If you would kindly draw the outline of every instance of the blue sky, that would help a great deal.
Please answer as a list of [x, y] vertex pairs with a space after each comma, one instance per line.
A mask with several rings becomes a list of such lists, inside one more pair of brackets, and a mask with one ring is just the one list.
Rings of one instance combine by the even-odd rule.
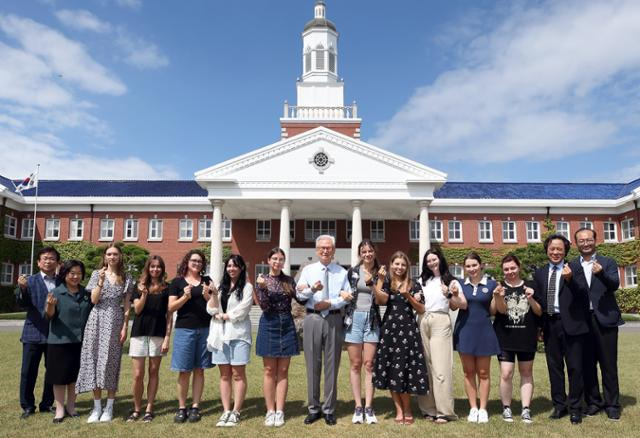
[[[336, 23], [339, 33], [339, 73], [345, 80], [345, 102], [357, 100], [363, 139], [445, 172], [455, 181], [490, 181], [625, 182], [640, 177], [640, 4], [637, 0], [575, 1], [408, 1], [327, 0], [327, 17]], [[0, 174], [14, 178], [26, 177], [40, 161], [42, 178], [190, 179], [195, 171], [278, 140], [283, 100], [295, 102], [295, 79], [301, 72], [301, 30], [313, 15], [314, 0], [247, 1], [53, 0], [3, 0], [0, 6]]]

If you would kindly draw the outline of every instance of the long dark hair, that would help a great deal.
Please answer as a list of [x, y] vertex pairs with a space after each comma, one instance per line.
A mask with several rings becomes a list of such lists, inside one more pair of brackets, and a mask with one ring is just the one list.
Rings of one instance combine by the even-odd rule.
[[202, 261], [201, 269], [199, 273], [202, 277], [204, 275], [206, 267], [206, 258], [204, 254], [201, 250], [197, 249], [192, 249], [186, 253], [181, 262], [178, 268], [177, 273], [178, 277], [185, 277], [188, 271], [188, 264], [191, 256], [195, 254], [199, 255]]
[[82, 274], [82, 279], [83, 281], [86, 273], [84, 264], [78, 260], [73, 259], [65, 261], [57, 274], [55, 282], [56, 286], [63, 284], [67, 285], [65, 281], [66, 276], [71, 270], [72, 268], [76, 267], [80, 267]]
[[[361, 250], [366, 246], [370, 247], [377, 255], [377, 250], [375, 246], [372, 241], [368, 239], [363, 239], [359, 244], [357, 249], [358, 251], [358, 255], [360, 255]], [[379, 268], [379, 263], [377, 257], [374, 257], [374, 262], [372, 275], [376, 274]], [[362, 259], [354, 266], [354, 270], [356, 270], [363, 264], [363, 260]]]
[[151, 290], [152, 282], [152, 278], [150, 274], [150, 267], [153, 261], [157, 261], [161, 269], [161, 274], [159, 278], [159, 289], [163, 288], [166, 282], [166, 272], [165, 263], [161, 256], [157, 255], [153, 255], [148, 258], [145, 264], [140, 277], [138, 285], [138, 288], [142, 290], [146, 290], [151, 293], [156, 292], [157, 289]]
[[448, 264], [444, 256], [440, 250], [436, 248], [429, 248], [424, 255], [422, 263], [422, 270], [421, 277], [422, 285], [425, 286], [427, 281], [434, 276], [433, 272], [428, 268], [427, 263], [427, 257], [432, 254], [437, 256], [439, 261], [439, 272], [441, 280], [444, 284], [448, 286], [451, 282], [454, 279], [449, 270]]
[[[235, 254], [231, 254], [226, 260], [224, 264], [225, 268], [221, 283], [219, 289], [222, 295], [230, 295], [234, 290], [236, 293], [237, 300], [242, 300], [244, 287], [246, 283], [246, 264], [241, 255]], [[241, 270], [233, 289], [231, 289], [231, 278], [226, 269], [230, 261], [232, 262]]]
[[[290, 285], [291, 277], [287, 275], [281, 270], [278, 280], [280, 283], [284, 292], [291, 296], [295, 296], [295, 291]], [[283, 249], [279, 247], [274, 247], [268, 252], [267, 260], [269, 260], [274, 254], [278, 254], [282, 255], [285, 260], [286, 256]]]

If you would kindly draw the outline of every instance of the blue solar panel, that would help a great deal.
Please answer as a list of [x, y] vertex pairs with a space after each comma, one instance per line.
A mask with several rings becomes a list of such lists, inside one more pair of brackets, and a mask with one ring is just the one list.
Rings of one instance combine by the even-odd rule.
[[[168, 197], [199, 196], [203, 197], [207, 196], [207, 191], [198, 185], [195, 181], [183, 180], [165, 181], [167, 180], [149, 181], [131, 180], [127, 181], [101, 180], [39, 180], [38, 196], [97, 197]], [[22, 193], [26, 196], [35, 196], [35, 189], [31, 189]]]

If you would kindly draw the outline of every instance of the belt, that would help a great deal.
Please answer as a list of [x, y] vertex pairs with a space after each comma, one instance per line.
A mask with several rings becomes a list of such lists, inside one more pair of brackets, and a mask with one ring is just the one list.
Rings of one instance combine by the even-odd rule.
[[561, 314], [559, 313], [555, 313], [551, 315], [548, 315], [548, 318], [551, 320], [560, 320], [561, 318]]
[[[315, 309], [306, 308], [307, 315], [308, 314], [321, 314], [326, 311], [315, 310]], [[336, 310], [329, 310], [328, 313], [330, 315], [335, 314], [339, 314], [342, 312], [338, 309], [334, 309]]]

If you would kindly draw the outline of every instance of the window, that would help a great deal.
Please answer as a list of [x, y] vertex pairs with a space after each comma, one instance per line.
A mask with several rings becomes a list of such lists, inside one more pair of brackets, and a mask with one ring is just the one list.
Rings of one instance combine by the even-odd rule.
[[631, 287], [635, 287], [638, 285], [637, 276], [637, 268], [634, 264], [629, 266], [625, 266], [624, 268], [625, 282], [625, 287], [627, 288]]
[[419, 221], [418, 219], [414, 219], [409, 221], [409, 237], [410, 241], [419, 241]]
[[5, 285], [11, 285], [13, 282], [13, 276], [14, 268], [13, 264], [9, 263], [2, 263], [1, 269], [0, 272], [0, 284]]
[[271, 220], [261, 220], [257, 219], [256, 222], [256, 241], [271, 241]]
[[305, 241], [314, 241], [318, 236], [327, 234], [336, 237], [336, 220], [305, 220]]
[[124, 235], [124, 240], [138, 240], [138, 234], [139, 224], [138, 219], [129, 218], [125, 220]]
[[26, 219], [22, 219], [21, 236], [22, 239], [29, 239], [33, 238], [34, 232], [34, 219], [30, 218], [24, 218]]
[[581, 221], [580, 224], [579, 228], [584, 228], [592, 230], [593, 228], [593, 222], [589, 221]]
[[540, 240], [540, 223], [536, 221], [527, 221], [526, 224], [526, 230], [527, 242], [539, 242]]
[[410, 277], [415, 279], [416, 277], [417, 279], [420, 274], [419, 269], [419, 266], [417, 265], [411, 265], [410, 268]]
[[448, 238], [450, 242], [462, 242], [462, 225], [461, 221], [455, 220], [449, 220], [448, 223], [449, 230], [448, 231]]
[[438, 220], [433, 220], [431, 221], [430, 222], [430, 239], [431, 241], [442, 242], [443, 240], [443, 226], [442, 221]]
[[58, 240], [60, 237], [60, 219], [55, 218], [51, 218], [46, 220], [45, 227], [45, 240]]
[[257, 280], [258, 275], [262, 274], [263, 275], [268, 275], [270, 269], [268, 264], [256, 264], [255, 269], [255, 279], [253, 280]]
[[211, 240], [212, 234], [212, 219], [200, 219], [198, 222], [198, 240], [202, 241], [206, 241]]
[[13, 217], [14, 216], [5, 215], [4, 228], [4, 235], [8, 237], [11, 237], [15, 238], [17, 235], [17, 218]]
[[307, 49], [307, 51], [304, 56], [305, 69], [305, 73], [309, 72], [311, 69], [311, 54], [310, 49]]
[[617, 234], [616, 223], [614, 222], [605, 222], [603, 223], [604, 231], [604, 241], [607, 242], [613, 242], [617, 241]]
[[69, 236], [69, 240], [83, 240], [83, 219], [71, 219], [70, 221]]
[[100, 224], [100, 235], [99, 240], [110, 241], [114, 240], [115, 220], [113, 219], [101, 219]]
[[149, 229], [148, 240], [158, 241], [163, 239], [163, 221], [160, 219], [154, 219], [149, 219]]
[[181, 219], [179, 222], [179, 240], [186, 241], [191, 241], [193, 238], [193, 219]]
[[290, 220], [289, 223], [289, 233], [290, 241], [295, 241], [295, 220]]
[[346, 223], [346, 240], [347, 242], [351, 242], [352, 238], [352, 222], [351, 220], [347, 220]]
[[571, 240], [569, 222], [563, 221], [558, 221], [556, 224], [556, 233], [561, 235], [570, 240]]
[[23, 276], [27, 276], [31, 275], [31, 264], [29, 263], [24, 263], [19, 265], [19, 271], [18, 275]]
[[462, 266], [457, 264], [453, 265], [449, 265], [449, 271], [453, 277], [461, 279], [464, 277], [464, 271]]
[[330, 49], [329, 54], [329, 71], [333, 73], [335, 73], [336, 69], [336, 58], [335, 54], [332, 49]]
[[493, 242], [492, 231], [492, 223], [489, 221], [482, 220], [484, 221], [478, 221], [478, 228], [479, 242]]
[[227, 242], [232, 240], [232, 220], [227, 218], [223, 216], [222, 221], [222, 240]]
[[634, 228], [634, 221], [631, 217], [631, 219], [626, 219], [622, 221], [621, 220], [622, 238], [624, 240], [630, 240], [634, 239], [635, 235]]
[[372, 241], [377, 242], [381, 242], [385, 240], [385, 225], [384, 220], [370, 220], [370, 237]]
[[316, 49], [316, 70], [324, 70], [325, 68], [325, 58], [324, 60], [325, 52], [323, 46], [319, 44]]
[[516, 225], [515, 221], [502, 221], [502, 238], [503, 242], [517, 242]]

